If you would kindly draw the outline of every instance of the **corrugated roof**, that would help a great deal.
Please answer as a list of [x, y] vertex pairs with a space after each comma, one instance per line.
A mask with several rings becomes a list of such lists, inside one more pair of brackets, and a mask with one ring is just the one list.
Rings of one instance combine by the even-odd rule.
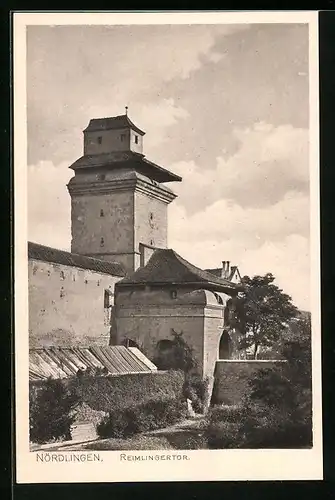
[[198, 285], [206, 289], [228, 291], [237, 291], [240, 286], [222, 278], [213, 275], [195, 266], [184, 259], [171, 249], [156, 249], [145, 267], [140, 268], [130, 276], [123, 279], [116, 284], [117, 287], [133, 285], [144, 285], [148, 284], [155, 285]]
[[29, 352], [29, 380], [34, 381], [43, 380], [49, 377], [56, 378], [64, 378], [76, 375], [79, 369], [96, 368], [105, 369], [107, 373], [113, 375], [144, 372], [145, 373], [156, 371], [157, 367], [147, 359], [145, 355], [135, 348], [128, 348], [124, 346], [92, 346], [90, 347], [55, 347], [32, 349]]
[[128, 115], [118, 115], [120, 116], [101, 118], [91, 119], [88, 126], [84, 131], [87, 131], [111, 130], [116, 129], [131, 128], [139, 134], [143, 136], [146, 133], [140, 129], [129, 119]]
[[53, 248], [32, 242], [28, 242], [28, 258], [48, 262], [92, 270], [97, 272], [120, 277], [124, 277], [126, 273], [123, 267], [120, 263], [103, 261], [98, 259], [85, 256]]

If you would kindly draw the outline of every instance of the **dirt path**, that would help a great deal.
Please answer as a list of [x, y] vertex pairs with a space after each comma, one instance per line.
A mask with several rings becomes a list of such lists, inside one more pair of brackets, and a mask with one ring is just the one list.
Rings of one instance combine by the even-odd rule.
[[197, 415], [182, 421], [168, 427], [138, 434], [128, 439], [100, 439], [87, 441], [77, 442], [70, 441], [45, 445], [38, 447], [30, 451], [69, 451], [89, 449], [92, 450], [97, 449], [114, 450], [131, 449], [132, 444], [134, 444], [134, 449], [158, 449], [162, 448], [177, 449], [202, 449], [206, 447], [203, 436], [203, 425], [206, 418], [202, 415]]

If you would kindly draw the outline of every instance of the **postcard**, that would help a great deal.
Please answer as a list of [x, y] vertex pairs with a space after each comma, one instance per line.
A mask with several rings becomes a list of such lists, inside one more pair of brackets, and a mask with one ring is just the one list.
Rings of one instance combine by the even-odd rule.
[[52, 483], [150, 481], [322, 480], [321, 359], [319, 212], [318, 12], [168, 12], [14, 13], [13, 24], [15, 259], [15, 344], [16, 478], [18, 483]]

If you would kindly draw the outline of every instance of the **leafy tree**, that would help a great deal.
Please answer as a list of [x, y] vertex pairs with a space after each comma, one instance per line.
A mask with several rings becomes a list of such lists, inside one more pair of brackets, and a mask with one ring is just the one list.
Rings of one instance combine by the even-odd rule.
[[244, 335], [239, 348], [247, 348], [253, 346], [253, 358], [256, 359], [260, 347], [270, 347], [276, 342], [287, 328], [290, 321], [298, 315], [298, 310], [292, 302], [291, 297], [283, 292], [274, 282], [275, 278], [271, 273], [261, 276], [257, 275], [251, 278], [246, 275], [242, 280], [244, 289], [240, 296], [240, 301], [243, 306], [243, 317], [241, 322], [244, 326]]
[[71, 439], [71, 426], [75, 418], [73, 410], [79, 401], [78, 397], [74, 393], [67, 390], [62, 380], [49, 378], [44, 384], [42, 388], [36, 391], [35, 397], [30, 399], [30, 438], [32, 442], [41, 443], [62, 439]]

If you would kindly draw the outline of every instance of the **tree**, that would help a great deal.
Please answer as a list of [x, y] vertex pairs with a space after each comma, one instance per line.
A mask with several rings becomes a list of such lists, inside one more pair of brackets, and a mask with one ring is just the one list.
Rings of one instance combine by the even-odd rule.
[[30, 398], [30, 438], [32, 442], [41, 443], [63, 439], [71, 439], [71, 426], [75, 418], [73, 411], [79, 401], [78, 396], [67, 389], [62, 380], [48, 378], [40, 389], [36, 391], [35, 396]]
[[291, 297], [283, 292], [274, 282], [275, 278], [271, 273], [261, 276], [256, 275], [252, 278], [246, 276], [241, 280], [245, 290], [240, 294], [240, 300], [243, 305], [243, 318], [241, 322], [244, 326], [244, 335], [240, 347], [245, 348], [253, 346], [253, 358], [256, 359], [260, 347], [269, 347], [273, 345], [283, 333], [292, 319], [297, 316], [298, 310], [292, 302]]

